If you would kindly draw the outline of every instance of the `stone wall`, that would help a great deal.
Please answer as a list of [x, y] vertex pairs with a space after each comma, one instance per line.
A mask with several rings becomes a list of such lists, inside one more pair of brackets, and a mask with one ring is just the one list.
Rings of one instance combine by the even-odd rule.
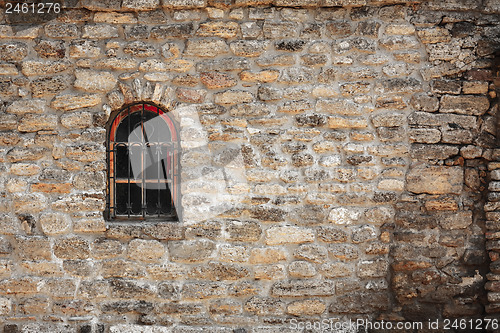
[[[290, 332], [290, 321], [370, 319], [427, 321], [436, 318], [480, 318], [500, 312], [498, 203], [500, 156], [496, 141], [498, 104], [496, 100], [494, 58], [500, 47], [500, 7], [495, 0], [404, 1], [390, 0], [254, 0], [85, 0], [65, 2], [63, 11], [49, 21], [35, 16], [22, 18], [3, 13], [0, 18], [0, 194], [0, 320], [5, 332]], [[179, 123], [182, 148], [182, 221], [117, 223], [103, 220], [106, 195], [106, 124], [111, 113], [135, 102], [150, 102], [174, 114]]]

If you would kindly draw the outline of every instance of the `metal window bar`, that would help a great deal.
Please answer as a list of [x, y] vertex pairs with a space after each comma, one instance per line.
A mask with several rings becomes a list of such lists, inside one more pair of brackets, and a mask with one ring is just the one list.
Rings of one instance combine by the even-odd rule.
[[[147, 219], [153, 217], [175, 219], [177, 215], [176, 207], [179, 201], [178, 194], [178, 184], [179, 168], [178, 153], [179, 145], [174, 142], [161, 142], [159, 136], [157, 142], [150, 142], [144, 129], [144, 123], [147, 118], [144, 112], [152, 112], [146, 109], [143, 103], [140, 110], [141, 142], [116, 142], [114, 137], [108, 136], [107, 158], [108, 168], [108, 187], [106, 206], [106, 216], [110, 219]], [[118, 161], [118, 156], [117, 152], [120, 147], [125, 148], [127, 155], [127, 178], [118, 178]], [[132, 180], [131, 160], [135, 154], [133, 147], [137, 147], [141, 155], [141, 167], [143, 171], [138, 179], [136, 174]], [[145, 155], [149, 155], [150, 160], [154, 163], [153, 152], [157, 157], [157, 179], [147, 179], [147, 173], [145, 169]], [[140, 196], [140, 212], [134, 211], [132, 187], [141, 184]], [[118, 184], [126, 184], [126, 203], [119, 202], [118, 193]], [[157, 186], [156, 203], [153, 202], [154, 196], [148, 197], [147, 185], [155, 182]], [[131, 105], [121, 112], [126, 112], [128, 134], [132, 133], [131, 118]], [[162, 199], [162, 191], [161, 184], [165, 184], [165, 193], [167, 198]], [[114, 118], [111, 126], [119, 127], [125, 119], [114, 125]], [[170, 202], [162, 206], [162, 201], [170, 197]], [[148, 204], [157, 209], [148, 212]], [[125, 211], [120, 211], [119, 205], [125, 205]], [[155, 106], [156, 115], [160, 115], [160, 110]], [[163, 151], [166, 157], [161, 159]], [[166, 210], [162, 209], [165, 205]]]

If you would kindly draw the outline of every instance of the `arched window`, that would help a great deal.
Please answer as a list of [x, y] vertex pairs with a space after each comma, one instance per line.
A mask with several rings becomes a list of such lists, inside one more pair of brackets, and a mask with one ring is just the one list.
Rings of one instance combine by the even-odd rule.
[[108, 175], [107, 198], [107, 219], [123, 219], [146, 220], [158, 218], [169, 220], [177, 220], [180, 199], [179, 182], [179, 140], [175, 122], [169, 114], [152, 104], [141, 103], [128, 106], [112, 116], [108, 124], [107, 151]]

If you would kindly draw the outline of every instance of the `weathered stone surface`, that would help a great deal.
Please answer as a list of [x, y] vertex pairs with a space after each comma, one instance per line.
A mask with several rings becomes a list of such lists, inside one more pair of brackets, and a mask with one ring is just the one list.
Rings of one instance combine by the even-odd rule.
[[49, 77], [44, 77], [36, 79], [31, 82], [31, 89], [34, 97], [44, 97], [56, 95], [66, 89], [69, 85], [69, 78], [65, 76], [53, 76]]
[[231, 51], [237, 56], [250, 57], [255, 57], [259, 56], [266, 50], [270, 43], [266, 41], [254, 40], [240, 40], [231, 43], [230, 46]]
[[171, 260], [181, 262], [198, 262], [206, 260], [212, 257], [216, 250], [215, 243], [211, 241], [207, 240], [194, 240], [192, 241], [176, 241], [169, 243], [168, 247]]
[[28, 76], [32, 76], [49, 74], [53, 74], [57, 73], [62, 72], [71, 68], [71, 63], [64, 61], [45, 61], [27, 60], [22, 63], [21, 71], [24, 75]]
[[35, 260], [51, 260], [52, 256], [50, 243], [48, 238], [40, 236], [32, 236], [28, 237], [17, 237], [14, 245], [17, 254], [21, 259], [34, 261]]
[[0, 60], [5, 61], [19, 61], [23, 59], [27, 56], [28, 52], [28, 48], [25, 43], [17, 42], [2, 42], [0, 45]]
[[160, 260], [165, 254], [165, 249], [163, 245], [159, 242], [155, 240], [141, 240], [137, 239], [131, 241], [128, 246], [128, 259], [133, 260], [144, 262], [154, 262]]
[[70, 237], [58, 239], [55, 243], [53, 248], [55, 256], [62, 259], [72, 259], [70, 260], [79, 259], [85, 259], [89, 258], [90, 253], [90, 249], [89, 244], [86, 240], [80, 237]]
[[59, 213], [45, 213], [40, 216], [40, 223], [42, 231], [47, 235], [53, 235], [64, 234], [70, 231], [71, 223], [70, 218], [66, 215]]
[[147, 11], [155, 9], [159, 6], [160, 2], [160, 0], [126, 0], [122, 1], [122, 8], [126, 10], [137, 11]]
[[18, 115], [23, 115], [28, 113], [31, 114], [40, 114], [45, 113], [46, 108], [45, 107], [45, 101], [40, 99], [34, 99], [32, 100], [19, 100], [12, 103], [7, 107], [6, 112]]
[[296, 227], [290, 226], [285, 226], [281, 227], [272, 227], [267, 229], [265, 233], [266, 237], [265, 241], [267, 245], [292, 244], [297, 244], [310, 242], [314, 241], [315, 237], [314, 232], [310, 229]]
[[229, 52], [227, 45], [222, 40], [212, 39], [190, 39], [187, 43], [185, 53], [187, 55], [201, 57], [205, 58], [206, 57], [210, 58], [225, 54]]
[[271, 294], [274, 296], [296, 297], [299, 296], [301, 297], [306, 296], [330, 296], [335, 294], [335, 284], [333, 281], [319, 280], [294, 280], [290, 281], [286, 281], [278, 282], [273, 285], [271, 289]]
[[249, 262], [252, 264], [268, 264], [286, 260], [286, 252], [281, 249], [277, 248], [255, 248], [251, 250], [250, 255]]
[[65, 149], [66, 158], [67, 157], [74, 160], [85, 162], [90, 162], [100, 160], [104, 157], [105, 153], [105, 147], [101, 145], [93, 144], [81, 144], [79, 145], [70, 146]]
[[64, 58], [66, 54], [66, 48], [63, 41], [41, 40], [37, 42], [37, 43], [34, 49], [41, 58], [58, 59]]
[[57, 120], [58, 120], [56, 115], [47, 115], [31, 114], [27, 114], [19, 120], [18, 124], [18, 128], [17, 128], [19, 132], [34, 132], [42, 130], [52, 130], [56, 129], [57, 125]]
[[464, 180], [463, 171], [460, 167], [445, 167], [437, 166], [419, 165], [411, 168], [407, 176], [407, 189], [412, 192], [417, 193], [441, 194], [448, 193], [453, 193], [457, 194], [461, 192]]
[[212, 37], [231, 38], [236, 36], [238, 32], [239, 28], [238, 23], [230, 21], [211, 21], [205, 22], [200, 24], [198, 29], [196, 33], [198, 36], [207, 37]]
[[109, 92], [116, 86], [117, 80], [112, 73], [103, 71], [80, 70], [75, 71], [76, 80], [74, 83], [75, 88], [81, 89], [85, 91], [92, 92]]
[[69, 49], [69, 54], [70, 58], [98, 58], [101, 54], [101, 49], [96, 41], [82, 39], [73, 40], [70, 44]]
[[75, 110], [77, 109], [96, 106], [101, 103], [101, 99], [99, 95], [95, 94], [85, 94], [81, 95], [71, 94], [65, 94], [63, 95], [59, 95], [54, 98], [51, 103], [51, 108], [59, 109], [65, 111]]
[[446, 95], [441, 98], [441, 107], [439, 111], [447, 113], [453, 113], [469, 115], [476, 115], [474, 116], [483, 115], [489, 108], [490, 104], [488, 98], [484, 96], [465, 95], [457, 96]]
[[247, 301], [244, 306], [244, 309], [249, 312], [254, 313], [259, 316], [272, 315], [278, 315], [283, 313], [285, 308], [285, 304], [283, 301], [269, 297], [262, 297], [254, 296]]

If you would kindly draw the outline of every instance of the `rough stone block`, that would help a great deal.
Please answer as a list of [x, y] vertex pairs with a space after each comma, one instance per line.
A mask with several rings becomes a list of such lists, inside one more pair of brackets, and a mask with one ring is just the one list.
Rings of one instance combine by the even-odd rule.
[[147, 275], [143, 265], [139, 264], [135, 262], [121, 259], [112, 259], [108, 260], [102, 261], [101, 266], [101, 273], [104, 278], [110, 278], [114, 277], [119, 278], [136, 278], [134, 279], [143, 278]]
[[62, 72], [71, 68], [72, 66], [70, 62], [64, 61], [47, 61], [31, 60], [23, 61], [21, 68], [22, 73], [27, 76], [31, 76], [51, 74]]
[[228, 53], [229, 49], [225, 42], [221, 40], [215, 39], [207, 38], [205, 39], [189, 39], [186, 44], [185, 54], [189, 56], [193, 56], [205, 58], [206, 57], [210, 58], [214, 57]]
[[174, 241], [169, 243], [168, 247], [170, 255], [172, 261], [187, 262], [198, 262], [206, 260], [212, 257], [216, 249], [215, 243], [211, 241], [207, 240], [195, 240], [191, 241]]
[[26, 43], [16, 42], [4, 42], [0, 43], [0, 60], [5, 61], [21, 61], [26, 57], [28, 53], [28, 49]]
[[116, 86], [117, 80], [112, 73], [103, 71], [81, 70], [75, 71], [76, 80], [74, 83], [75, 88], [76, 88], [91, 92], [109, 92]]
[[266, 239], [265, 241], [267, 245], [293, 244], [298, 244], [302, 243], [313, 242], [315, 238], [314, 232], [310, 229], [302, 228], [291, 226], [275, 226], [277, 227], [272, 227], [266, 230]]
[[52, 76], [48, 77], [44, 77], [33, 80], [30, 85], [32, 91], [33, 97], [44, 97], [56, 95], [68, 88], [69, 84], [69, 77], [65, 76]]
[[208, 1], [204, 0], [162, 0], [162, 5], [164, 8], [177, 9], [189, 9], [202, 8], [206, 7]]
[[35, 99], [31, 100], [27, 99], [17, 100], [12, 103], [7, 107], [6, 112], [18, 115], [31, 114], [42, 114], [46, 112], [45, 101], [40, 99]]
[[293, 297], [316, 296], [331, 296], [335, 294], [335, 282], [328, 280], [293, 280], [289, 281], [282, 281], [274, 283], [271, 289], [271, 294], [274, 296]]
[[53, 23], [52, 23], [45, 25], [45, 33], [47, 37], [52, 38], [75, 38], [79, 37], [79, 33], [78, 28], [76, 24]]
[[40, 216], [40, 225], [43, 232], [48, 235], [53, 235], [64, 234], [69, 232], [71, 226], [71, 222], [70, 218], [66, 215], [59, 213], [45, 213]]
[[18, 236], [16, 239], [15, 246], [17, 254], [21, 259], [26, 260], [51, 260], [52, 256], [50, 242], [48, 238], [40, 236], [33, 236], [27, 237]]
[[126, 0], [122, 1], [122, 9], [126, 10], [135, 11], [147, 11], [152, 10], [158, 8], [160, 4], [160, 0]]
[[56, 115], [47, 115], [31, 114], [27, 114], [19, 120], [18, 125], [18, 132], [35, 132], [43, 130], [52, 130], [56, 129], [58, 120]]
[[286, 253], [283, 249], [277, 248], [255, 248], [251, 250], [250, 255], [249, 262], [252, 264], [268, 264], [286, 260]]
[[78, 109], [83, 108], [92, 107], [101, 104], [101, 97], [96, 94], [84, 94], [80, 95], [72, 94], [65, 94], [63, 95], [59, 95], [54, 98], [51, 103], [51, 108], [59, 109], [65, 111], [69, 111]]
[[233, 105], [243, 103], [249, 103], [254, 100], [254, 96], [250, 92], [241, 90], [227, 90], [220, 93], [215, 94], [214, 99], [214, 103], [221, 105]]
[[411, 167], [407, 177], [407, 190], [416, 193], [441, 194], [457, 194], [461, 193], [463, 187], [464, 177], [463, 171], [461, 167], [430, 166], [428, 165], [418, 165], [412, 168]]
[[102, 53], [100, 47], [96, 41], [83, 39], [80, 39], [71, 41], [69, 48], [69, 58], [95, 58], [99, 57]]
[[144, 262], [154, 262], [160, 260], [165, 254], [165, 249], [163, 245], [159, 241], [153, 240], [145, 240], [135, 239], [130, 242], [128, 246], [128, 250], [127, 254], [129, 259]]
[[466, 95], [456, 96], [446, 95], [441, 98], [441, 106], [440, 111], [444, 113], [453, 113], [469, 115], [477, 116], [482, 115], [488, 111], [490, 104], [488, 98], [484, 96]]
[[236, 36], [239, 30], [239, 24], [235, 22], [229, 21], [211, 21], [205, 22], [200, 24], [198, 29], [196, 33], [198, 36], [207, 37], [215, 37], [228, 38], [232, 38]]
[[42, 194], [38, 193], [32, 193], [28, 194], [20, 193], [15, 193], [14, 196], [14, 202], [13, 207], [15, 212], [19, 214], [20, 213], [37, 213], [43, 211], [47, 206], [47, 201], [48, 203], [47, 197]]
[[252, 221], [236, 221], [236, 220], [228, 223], [226, 227], [226, 231], [228, 232], [228, 240], [238, 242], [255, 242], [259, 240], [262, 234], [262, 230], [260, 224], [256, 222]]
[[285, 307], [285, 303], [278, 299], [267, 297], [254, 296], [247, 301], [244, 306], [244, 309], [249, 312], [254, 313], [260, 316], [279, 315], [284, 313]]

